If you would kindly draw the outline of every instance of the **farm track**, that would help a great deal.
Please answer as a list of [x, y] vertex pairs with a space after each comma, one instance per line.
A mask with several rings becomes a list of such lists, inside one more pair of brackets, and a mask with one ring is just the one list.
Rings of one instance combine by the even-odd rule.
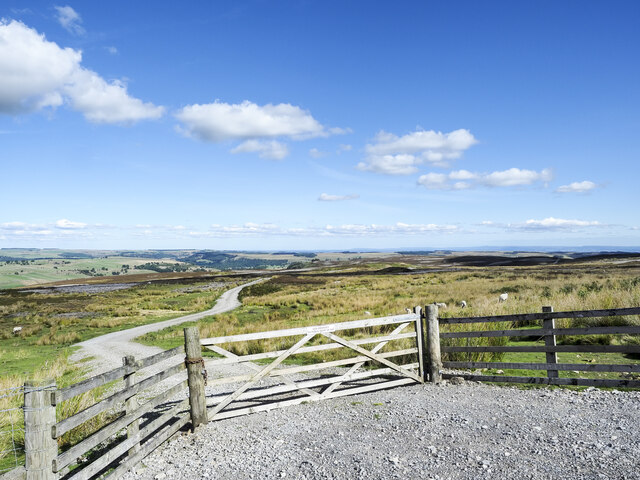
[[241, 305], [238, 296], [241, 290], [246, 287], [262, 281], [262, 278], [231, 289], [223, 293], [217, 301], [214, 307], [208, 310], [156, 323], [136, 327], [99, 336], [79, 343], [73, 346], [82, 348], [71, 356], [71, 362], [79, 363], [88, 357], [92, 358], [89, 364], [90, 368], [89, 376], [97, 375], [121, 366], [123, 356], [132, 355], [139, 359], [161, 352], [162, 348], [143, 345], [132, 340], [147, 333], [156, 331], [186, 322], [199, 320], [205, 317], [233, 310]]

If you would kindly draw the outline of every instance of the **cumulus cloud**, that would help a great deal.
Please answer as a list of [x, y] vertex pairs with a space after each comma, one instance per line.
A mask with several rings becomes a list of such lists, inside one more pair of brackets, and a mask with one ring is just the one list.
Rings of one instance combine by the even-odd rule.
[[309, 150], [309, 154], [312, 158], [316, 158], [316, 159], [324, 157], [327, 155], [327, 152], [321, 151], [316, 148], [312, 148]]
[[524, 186], [531, 185], [538, 182], [547, 182], [551, 180], [553, 176], [551, 169], [544, 169], [540, 172], [529, 170], [514, 168], [501, 171], [497, 171], [489, 173], [478, 173], [465, 170], [454, 171], [447, 173], [429, 173], [419, 177], [418, 183], [429, 189], [438, 190], [461, 190], [473, 188], [480, 186], [493, 187], [505, 187]]
[[18, 21], [0, 21], [0, 113], [17, 114], [32, 112], [48, 107], [55, 108], [67, 103], [73, 108], [83, 113], [87, 120], [98, 123], [130, 123], [145, 119], [155, 119], [163, 115], [164, 108], [140, 100], [129, 95], [125, 84], [118, 80], [108, 82], [96, 73], [81, 66], [82, 55], [80, 51], [69, 48], [62, 48], [55, 43], [47, 41], [44, 36]]
[[519, 224], [512, 224], [508, 225], [509, 228], [514, 229], [533, 231], [541, 231], [576, 230], [595, 227], [604, 227], [607, 226], [597, 221], [593, 221], [570, 219], [564, 219], [549, 217], [541, 220], [531, 219]]
[[585, 193], [590, 191], [596, 188], [597, 186], [593, 181], [585, 181], [579, 182], [574, 182], [567, 185], [559, 186], [555, 191], [559, 193]]
[[88, 225], [86, 223], [76, 222], [71, 221], [66, 219], [61, 219], [55, 222], [55, 227], [61, 229], [83, 229], [87, 228]]
[[353, 148], [353, 146], [349, 144], [340, 144], [338, 149], [338, 153], [347, 152], [352, 150]]
[[354, 199], [358, 199], [359, 195], [355, 194], [345, 195], [334, 195], [323, 193], [319, 196], [318, 200], [321, 201], [341, 201]]
[[231, 153], [235, 154], [240, 153], [258, 153], [260, 158], [266, 158], [276, 160], [280, 160], [286, 157], [290, 153], [287, 145], [275, 140], [266, 141], [251, 139], [243, 142], [239, 145], [231, 150]]
[[86, 33], [84, 28], [81, 26], [82, 20], [79, 14], [70, 6], [54, 6], [57, 13], [56, 18], [62, 27], [69, 32], [75, 35], [83, 35]]
[[427, 164], [442, 166], [446, 166], [453, 160], [460, 158], [465, 151], [478, 142], [467, 129], [460, 129], [448, 133], [420, 130], [401, 136], [383, 131], [379, 132], [372, 143], [365, 147], [366, 157], [365, 161], [358, 164], [356, 168], [360, 170], [392, 175], [406, 175], [418, 172], [418, 165]]

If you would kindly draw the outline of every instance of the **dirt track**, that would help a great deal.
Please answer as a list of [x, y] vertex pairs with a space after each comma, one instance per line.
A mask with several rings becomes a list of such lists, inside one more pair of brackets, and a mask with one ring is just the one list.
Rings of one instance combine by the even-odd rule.
[[87, 357], [94, 357], [90, 364], [92, 375], [96, 375], [118, 367], [122, 365], [122, 356], [132, 355], [138, 358], [148, 357], [163, 350], [158, 347], [146, 346], [133, 341], [136, 337], [171, 326], [190, 321], [196, 321], [207, 316], [221, 313], [235, 309], [241, 305], [237, 295], [244, 287], [263, 281], [260, 279], [231, 289], [221, 295], [214, 307], [208, 310], [160, 322], [102, 335], [77, 344], [81, 349], [70, 358], [74, 362], [78, 362]]

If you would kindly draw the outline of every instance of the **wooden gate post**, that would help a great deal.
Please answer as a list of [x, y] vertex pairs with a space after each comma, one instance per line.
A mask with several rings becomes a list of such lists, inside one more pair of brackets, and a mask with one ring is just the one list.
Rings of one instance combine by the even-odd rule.
[[[124, 383], [125, 390], [131, 387], [135, 384], [136, 362], [135, 357], [130, 355], [123, 357], [123, 366], [131, 366], [132, 372], [124, 375]], [[137, 396], [134, 395], [125, 400], [125, 415], [133, 411], [139, 406]], [[137, 435], [139, 431], [139, 426], [140, 418], [136, 418], [132, 423], [127, 426], [127, 438], [131, 438]], [[132, 456], [140, 450], [140, 444], [138, 443], [129, 449], [128, 455]]]
[[194, 430], [198, 425], [207, 423], [208, 419], [206, 405], [203, 370], [205, 369], [201, 348], [199, 336], [199, 332], [197, 327], [184, 328], [186, 363], [188, 378], [189, 395], [192, 429]]
[[413, 311], [418, 317], [415, 322], [416, 337], [416, 341], [418, 352], [419, 375], [425, 383], [427, 378], [426, 366], [428, 362], [426, 345], [425, 340], [424, 315], [422, 308], [420, 306], [416, 306]]
[[52, 428], [56, 423], [56, 407], [52, 403], [52, 397], [56, 389], [56, 383], [52, 380], [25, 382], [24, 387], [25, 458], [26, 480], [52, 480], [58, 477], [53, 471], [53, 461], [58, 455], [57, 442], [52, 436]]
[[428, 364], [427, 366], [430, 382], [436, 384], [442, 382], [442, 373], [441, 375], [442, 366], [440, 344], [439, 322], [438, 317], [438, 306], [430, 304], [426, 307], [427, 325]]
[[[556, 347], [556, 338], [555, 333], [551, 335], [545, 335], [545, 345], [548, 347]], [[546, 364], [557, 364], [557, 352], [546, 352]], [[544, 318], [543, 321], [543, 329], [555, 329], [555, 318]], [[547, 378], [558, 378], [558, 370], [547, 370]], [[553, 306], [543, 306], [542, 309], [543, 313], [549, 313], [553, 312]]]

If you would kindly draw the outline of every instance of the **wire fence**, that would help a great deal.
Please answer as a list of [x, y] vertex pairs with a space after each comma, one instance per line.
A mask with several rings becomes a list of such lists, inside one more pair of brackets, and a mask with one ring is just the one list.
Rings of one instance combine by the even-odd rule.
[[23, 413], [24, 403], [24, 386], [0, 389], [0, 474], [5, 473], [24, 464], [24, 417]]

